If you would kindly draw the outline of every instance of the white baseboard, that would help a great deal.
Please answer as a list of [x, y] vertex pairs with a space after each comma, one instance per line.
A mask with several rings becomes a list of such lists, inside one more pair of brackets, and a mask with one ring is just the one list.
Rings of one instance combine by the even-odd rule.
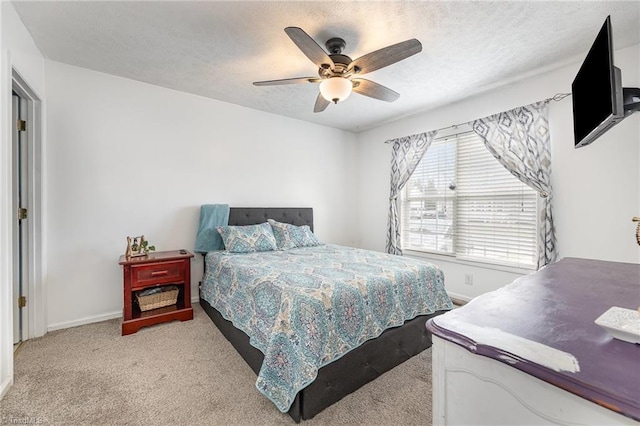
[[47, 330], [48, 332], [56, 330], [74, 327], [113, 319], [122, 317], [122, 311], [117, 311], [115, 312], [107, 313], [99, 315], [87, 317], [76, 320], [61, 322], [47, 325]]
[[474, 298], [472, 297], [471, 297], [456, 293], [452, 292], [447, 292], [447, 293], [451, 299], [465, 303], [471, 302], [470, 301]]
[[13, 384], [13, 377], [7, 377], [0, 385], [0, 400], [3, 398]]
[[[118, 311], [94, 316], [87, 317], [76, 320], [69, 321], [50, 324], [46, 327], [48, 332], [56, 330], [74, 327], [109, 320], [122, 317], [122, 311]], [[192, 297], [192, 304], [199, 304], [199, 297]]]
[[[51, 324], [47, 325], [47, 332], [51, 331], [68, 328], [104, 321], [122, 317], [122, 313], [121, 311], [109, 313], [87, 317], [81, 319]], [[473, 298], [466, 296], [455, 293], [448, 292], [450, 297], [459, 301], [468, 302]], [[192, 304], [199, 304], [199, 297], [192, 297]]]

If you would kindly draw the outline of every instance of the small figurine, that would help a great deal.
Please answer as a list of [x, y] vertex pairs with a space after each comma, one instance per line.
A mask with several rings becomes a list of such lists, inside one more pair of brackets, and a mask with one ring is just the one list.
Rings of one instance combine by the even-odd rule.
[[127, 247], [125, 255], [127, 258], [134, 257], [144, 256], [148, 255], [149, 251], [154, 251], [156, 250], [155, 246], [150, 246], [147, 240], [146, 241], [143, 235], [142, 236], [134, 237], [133, 239], [127, 235]]

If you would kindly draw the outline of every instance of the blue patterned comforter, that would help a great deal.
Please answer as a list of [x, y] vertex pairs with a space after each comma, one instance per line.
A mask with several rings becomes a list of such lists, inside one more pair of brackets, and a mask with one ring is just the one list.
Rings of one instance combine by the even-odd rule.
[[202, 297], [236, 327], [244, 331], [250, 338], [250, 343], [266, 355], [255, 386], [283, 412], [287, 412], [297, 393], [315, 379], [319, 368], [337, 359], [366, 341], [380, 335], [385, 329], [401, 325], [416, 316], [453, 308], [451, 302], [445, 291], [442, 271], [430, 264], [416, 260], [370, 251], [334, 245], [324, 245], [280, 251], [247, 253], [209, 252], [206, 257], [206, 268], [202, 286]]

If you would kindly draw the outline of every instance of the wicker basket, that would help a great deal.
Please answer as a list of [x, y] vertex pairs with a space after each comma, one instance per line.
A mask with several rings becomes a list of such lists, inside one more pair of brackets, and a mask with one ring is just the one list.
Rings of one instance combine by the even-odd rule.
[[172, 286], [164, 287], [161, 292], [156, 293], [149, 295], [141, 295], [142, 292], [136, 293], [137, 302], [142, 312], [164, 307], [176, 304], [179, 291], [178, 287]]

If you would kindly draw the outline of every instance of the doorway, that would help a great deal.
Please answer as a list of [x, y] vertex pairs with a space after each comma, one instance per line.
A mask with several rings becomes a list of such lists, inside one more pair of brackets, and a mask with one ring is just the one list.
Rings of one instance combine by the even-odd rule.
[[28, 339], [44, 335], [45, 327], [44, 299], [41, 282], [41, 188], [42, 184], [41, 161], [41, 101], [14, 69], [12, 76], [12, 144], [11, 148], [12, 162], [11, 184], [12, 188], [12, 245], [11, 249], [12, 265], [12, 312], [14, 353], [21, 343]]
[[15, 220], [12, 226], [13, 292], [13, 337], [14, 351], [28, 335], [28, 328], [26, 310], [26, 289], [28, 281], [28, 229], [27, 225], [28, 213], [28, 195], [26, 191], [28, 187], [28, 167], [27, 160], [28, 156], [27, 121], [27, 100], [21, 97], [17, 92], [12, 91], [12, 210], [15, 214]]

